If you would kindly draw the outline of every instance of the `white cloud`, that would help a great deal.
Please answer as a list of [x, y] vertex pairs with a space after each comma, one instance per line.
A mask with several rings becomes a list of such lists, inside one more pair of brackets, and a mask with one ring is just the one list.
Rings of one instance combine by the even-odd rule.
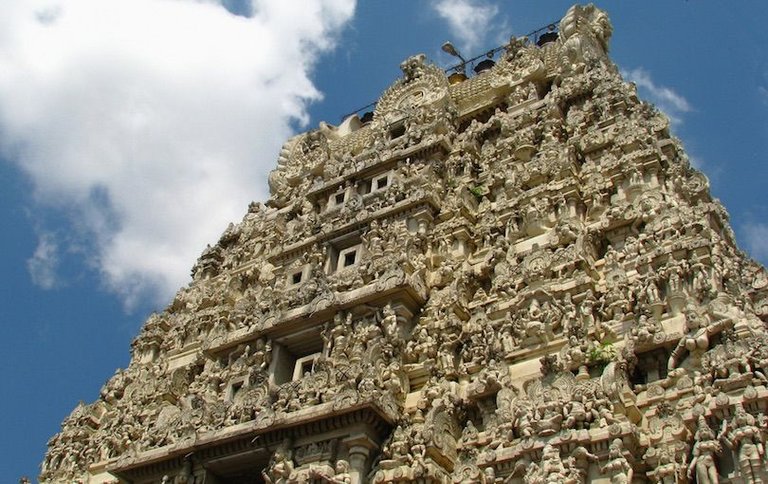
[[642, 68], [637, 68], [629, 71], [622, 70], [621, 74], [627, 80], [635, 83], [643, 95], [647, 96], [649, 101], [654, 104], [667, 115], [673, 124], [680, 124], [682, 121], [682, 115], [691, 111], [692, 108], [687, 100], [681, 95], [670, 88], [658, 85], [653, 81], [649, 72]]
[[27, 267], [34, 284], [44, 289], [53, 289], [57, 284], [57, 268], [59, 263], [58, 246], [52, 233], [43, 233], [39, 238], [37, 247], [34, 252], [33, 256], [27, 260]]
[[206, 243], [214, 242], [229, 222], [241, 219], [249, 201], [267, 198], [265, 175], [275, 164], [280, 146], [291, 133], [291, 123], [307, 121], [306, 104], [321, 97], [308, 76], [321, 53], [334, 47], [334, 39], [354, 13], [354, 0], [302, 0], [301, 6], [280, 0], [253, 0], [250, 17], [237, 16], [213, 0], [3, 0], [0, 11], [0, 150], [32, 179], [35, 199], [43, 206], [68, 208], [72, 221], [92, 243], [93, 260], [110, 288], [121, 295], [128, 305], [151, 293], [155, 303], [166, 301], [188, 278], [189, 270]]
[[479, 47], [491, 31], [491, 27], [499, 10], [497, 5], [493, 5], [481, 0], [437, 0], [432, 2], [432, 7], [442, 19], [446, 21], [452, 34], [458, 37], [457, 46], [465, 57], [470, 57], [475, 54], [474, 50]]
[[768, 69], [763, 71], [762, 78], [759, 82], [757, 89], [758, 95], [763, 103], [768, 105]]
[[762, 223], [753, 223], [742, 226], [742, 232], [745, 236], [745, 240], [748, 251], [752, 257], [765, 263], [768, 262], [768, 224]]

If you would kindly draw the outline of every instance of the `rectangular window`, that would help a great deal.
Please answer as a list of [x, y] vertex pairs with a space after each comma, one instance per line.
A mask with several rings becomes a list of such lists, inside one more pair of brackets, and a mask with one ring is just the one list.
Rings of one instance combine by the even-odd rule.
[[389, 183], [389, 177], [390, 176], [387, 175], [380, 177], [375, 180], [375, 190], [379, 190], [387, 187]]
[[356, 245], [339, 251], [338, 256], [336, 267], [336, 270], [341, 270], [356, 265], [359, 261], [359, 250], [360, 246]]
[[365, 255], [360, 238], [355, 234], [344, 238], [340, 240], [336, 240], [330, 243], [327, 248], [326, 273], [333, 274], [337, 272], [348, 268], [358, 266]]
[[361, 195], [365, 195], [371, 192], [372, 190], [372, 181], [370, 180], [365, 180], [358, 184], [358, 193]]
[[401, 125], [393, 127], [390, 131], [390, 139], [394, 140], [395, 139], [400, 137], [404, 135], [406, 130], [404, 125], [402, 123]]
[[238, 381], [231, 383], [228, 393], [228, 399], [230, 402], [234, 400], [238, 394], [242, 389], [244, 385], [244, 381]]
[[306, 264], [300, 267], [293, 266], [286, 269], [285, 278], [286, 276], [286, 286], [296, 286], [304, 282], [307, 278], [310, 270], [309, 265]]
[[294, 368], [292, 380], [295, 381], [299, 380], [305, 376], [313, 373], [316, 360], [320, 357], [321, 353], [317, 352], [303, 357], [297, 358], [295, 363]]

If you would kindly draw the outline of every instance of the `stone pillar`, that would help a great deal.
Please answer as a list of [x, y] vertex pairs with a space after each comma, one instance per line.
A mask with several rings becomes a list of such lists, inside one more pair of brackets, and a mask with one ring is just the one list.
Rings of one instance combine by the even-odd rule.
[[378, 447], [367, 435], [361, 434], [357, 434], [346, 439], [342, 442], [348, 447], [348, 460], [350, 467], [351, 484], [361, 484], [365, 482], [365, 478], [369, 470], [368, 467], [371, 450]]
[[359, 484], [363, 483], [368, 470], [367, 467], [368, 458], [370, 453], [370, 449], [364, 446], [357, 445], [350, 447], [349, 452], [350, 473], [352, 484]]

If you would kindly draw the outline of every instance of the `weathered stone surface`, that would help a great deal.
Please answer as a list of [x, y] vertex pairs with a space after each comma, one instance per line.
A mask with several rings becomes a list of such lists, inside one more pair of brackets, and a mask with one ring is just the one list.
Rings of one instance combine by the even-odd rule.
[[590, 5], [571, 7], [559, 25], [559, 39], [539, 46], [514, 38], [493, 68], [455, 85], [421, 54], [402, 62], [403, 76], [382, 94], [370, 123], [353, 116], [337, 128], [326, 124], [287, 141], [270, 179], [271, 200], [252, 204], [241, 223], [229, 227], [216, 245], [206, 249], [193, 269], [193, 280], [164, 312], [150, 316], [133, 345], [132, 362], [106, 383], [97, 402], [77, 407], [50, 441], [41, 476], [43, 482], [248, 482], [421, 483], [764, 482], [768, 368], [768, 276], [736, 247], [724, 207], [709, 195], [707, 178], [690, 165], [664, 114], [637, 99], [634, 86], [623, 81], [606, 54], [612, 29], [605, 13]]

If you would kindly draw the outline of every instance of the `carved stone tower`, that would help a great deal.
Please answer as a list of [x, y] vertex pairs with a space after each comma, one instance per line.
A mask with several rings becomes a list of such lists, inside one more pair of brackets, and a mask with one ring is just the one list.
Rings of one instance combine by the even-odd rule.
[[612, 28], [605, 13], [590, 5], [570, 8], [558, 27], [535, 43], [513, 38], [502, 54], [473, 77], [450, 76], [418, 55], [402, 63], [403, 75], [379, 99], [372, 116], [352, 116], [337, 127], [326, 125], [288, 140], [269, 181], [272, 196], [266, 204], [253, 203], [241, 223], [229, 227], [215, 246], [207, 248], [193, 269], [193, 280], [162, 313], [151, 316], [134, 342], [131, 364], [106, 382], [98, 402], [77, 407], [50, 442], [41, 477], [43, 482], [208, 483], [493, 483], [766, 482], [766, 414], [768, 410], [768, 276], [736, 247], [724, 207], [710, 196], [706, 177], [691, 167], [678, 140], [670, 136], [668, 118], [638, 99], [633, 85], [624, 82], [606, 54]]

